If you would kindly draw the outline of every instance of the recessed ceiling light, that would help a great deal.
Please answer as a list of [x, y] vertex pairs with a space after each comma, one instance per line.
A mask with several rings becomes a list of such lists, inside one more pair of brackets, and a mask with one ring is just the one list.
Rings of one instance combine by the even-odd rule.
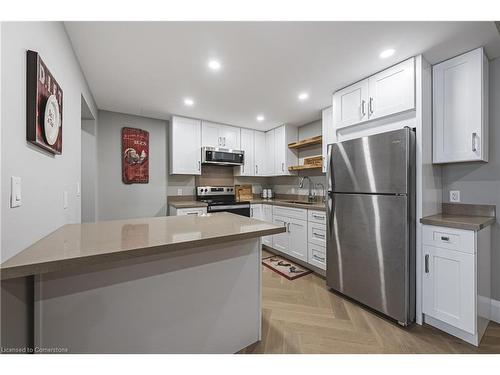
[[387, 49], [383, 51], [382, 51], [379, 56], [381, 58], [386, 58], [392, 56], [395, 52], [395, 50], [393, 49]]
[[303, 92], [298, 95], [298, 99], [302, 101], [305, 100], [307, 100], [309, 98], [309, 94], [305, 92]]
[[219, 61], [215, 60], [210, 60], [208, 64], [209, 68], [212, 70], [216, 71], [220, 69], [221, 67], [221, 63]]
[[185, 98], [184, 100], [184, 104], [187, 106], [193, 106], [194, 104], [194, 103], [193, 99], [189, 98]]
[[263, 115], [259, 115], [256, 117], [257, 121], [261, 122], [265, 120], [263, 119], [265, 119]]

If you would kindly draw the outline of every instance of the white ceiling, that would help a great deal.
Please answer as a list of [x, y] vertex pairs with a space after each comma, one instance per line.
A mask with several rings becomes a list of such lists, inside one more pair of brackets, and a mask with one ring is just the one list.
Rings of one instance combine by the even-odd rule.
[[[422, 53], [429, 62], [435, 63], [484, 44], [490, 59], [500, 56], [500, 37], [494, 22], [65, 22], [66, 27], [74, 48], [99, 108], [107, 110], [158, 118], [168, 118], [172, 113], [262, 130], [266, 130], [283, 123], [299, 125], [318, 119], [322, 108], [329, 106], [332, 93], [342, 87], [404, 59]], [[211, 57], [221, 61], [222, 67], [218, 72], [210, 71], [206, 65]], [[387, 48], [393, 48], [397, 51], [392, 57], [381, 60], [378, 53]], [[296, 95], [305, 90], [311, 95], [307, 101], [299, 102]], [[195, 105], [187, 108], [183, 102], [184, 97], [194, 98]], [[255, 120], [257, 114], [263, 114], [266, 120], [260, 123]]]

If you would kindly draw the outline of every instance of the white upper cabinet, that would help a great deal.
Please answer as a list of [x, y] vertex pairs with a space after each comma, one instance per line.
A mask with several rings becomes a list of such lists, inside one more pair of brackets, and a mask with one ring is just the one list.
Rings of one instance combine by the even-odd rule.
[[488, 61], [481, 47], [472, 51], [433, 66], [433, 163], [446, 163], [472, 161], [488, 161]]
[[335, 134], [333, 126], [333, 111], [332, 107], [330, 107], [322, 110], [322, 151], [323, 163], [322, 172], [326, 174], [327, 166], [327, 148], [328, 144], [331, 144], [335, 142]]
[[201, 120], [192, 119], [174, 116], [170, 122], [169, 133], [169, 164], [170, 174], [201, 175]]
[[219, 129], [220, 129], [220, 134], [222, 141], [222, 147], [228, 149], [241, 150], [241, 146], [240, 141], [241, 137], [240, 132], [241, 128], [225, 125], [221, 125]]
[[274, 148], [275, 152], [274, 165], [271, 175], [289, 175], [293, 174], [288, 169], [289, 166], [296, 165], [298, 164], [298, 158], [296, 152], [288, 148], [288, 144], [297, 141], [298, 137], [298, 132], [297, 128], [290, 127], [283, 125], [274, 129]]
[[266, 134], [265, 132], [254, 130], [254, 161], [255, 165], [254, 170], [254, 176], [265, 176], [265, 170], [267, 157], [266, 144]]
[[334, 106], [337, 110], [335, 112], [335, 120], [336, 128], [343, 128], [364, 121], [368, 119], [368, 79], [366, 79], [336, 92], [333, 98]]
[[210, 122], [202, 121], [202, 146], [221, 147], [221, 139], [219, 133], [219, 124]]
[[254, 138], [254, 130], [243, 128], [241, 128], [241, 140], [240, 142], [241, 146], [241, 150], [244, 151], [244, 165], [240, 167], [235, 167], [235, 174], [242, 176], [254, 176], [256, 171], [254, 157], [254, 149], [255, 145]]
[[202, 145], [205, 146], [217, 147], [229, 149], [240, 150], [240, 139], [241, 137], [240, 132], [240, 128], [216, 123], [206, 121], [202, 121]]
[[264, 176], [270, 176], [274, 174], [275, 160], [276, 155], [275, 152], [275, 130], [273, 129], [265, 132], [265, 149], [264, 172]]
[[368, 90], [369, 94], [368, 105], [368, 117], [370, 120], [379, 118], [413, 109], [415, 108], [415, 63], [413, 57], [381, 72], [372, 76], [368, 80]]
[[334, 128], [338, 130], [343, 128], [349, 126], [411, 110], [415, 108], [415, 59], [411, 58], [374, 75], [338, 91], [333, 96], [333, 116]]

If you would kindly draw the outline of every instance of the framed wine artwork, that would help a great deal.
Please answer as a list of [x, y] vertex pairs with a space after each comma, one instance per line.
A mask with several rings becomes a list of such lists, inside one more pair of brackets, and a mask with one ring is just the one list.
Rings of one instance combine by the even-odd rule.
[[134, 128], [124, 127], [121, 132], [122, 140], [122, 180], [125, 184], [140, 183], [149, 183], [149, 133], [143, 130]]
[[59, 84], [37, 52], [28, 50], [27, 57], [27, 141], [53, 154], [62, 154], [62, 149], [63, 102], [63, 91]]

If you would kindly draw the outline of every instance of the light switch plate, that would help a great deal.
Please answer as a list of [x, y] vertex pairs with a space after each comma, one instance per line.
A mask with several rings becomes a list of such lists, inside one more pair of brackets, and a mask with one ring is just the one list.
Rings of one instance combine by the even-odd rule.
[[455, 203], [460, 202], [460, 191], [456, 190], [451, 190], [450, 193], [450, 202], [451, 202]]
[[183, 189], [179, 188], [177, 190], [177, 195], [180, 196], [182, 195], [182, 190]]
[[13, 208], [18, 207], [22, 205], [21, 188], [21, 177], [11, 176], [11, 208]]
[[80, 182], [77, 182], [76, 185], [76, 196], [79, 197], [81, 196], [81, 191]]

